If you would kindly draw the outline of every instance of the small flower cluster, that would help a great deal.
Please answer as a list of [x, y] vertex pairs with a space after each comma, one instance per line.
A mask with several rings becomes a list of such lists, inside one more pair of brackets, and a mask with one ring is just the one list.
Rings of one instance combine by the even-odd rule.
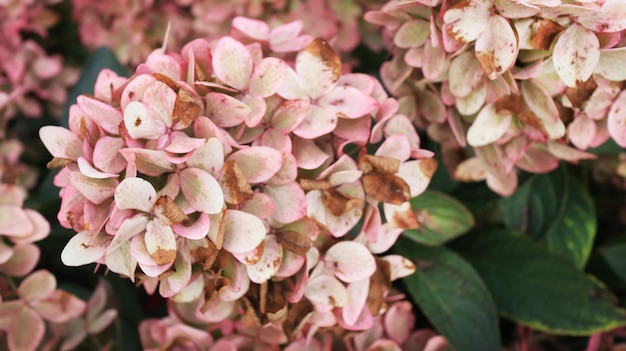
[[[321, 351], [340, 350], [363, 351], [384, 350], [441, 351], [452, 350], [445, 339], [430, 329], [415, 329], [416, 319], [410, 303], [406, 301], [402, 295], [389, 296], [386, 302], [387, 306], [384, 312], [374, 318], [367, 330], [343, 330], [318, 324], [313, 328], [305, 322], [295, 319], [295, 315], [289, 315], [284, 326], [297, 327], [301, 330], [298, 338], [291, 337], [286, 333], [287, 329], [271, 323], [261, 326], [251, 320], [241, 305], [225, 319], [217, 321], [208, 314], [201, 312], [196, 304], [169, 303], [169, 316], [161, 319], [146, 319], [139, 326], [141, 340], [144, 350], [155, 350], [162, 348], [192, 351], [207, 350], [280, 350], [295, 351], [300, 350]], [[304, 317], [309, 320], [321, 322], [325, 318], [320, 316], [316, 311]]]
[[461, 0], [451, 1], [427, 0], [405, 1], [391, 0], [380, 10], [367, 12], [365, 19], [382, 27], [388, 48], [394, 57], [381, 67], [381, 75], [387, 87], [400, 101], [401, 109], [417, 126], [426, 130], [430, 137], [441, 144], [444, 161], [457, 179], [467, 181], [486, 180], [489, 187], [501, 195], [511, 195], [517, 187], [517, 168], [534, 173], [547, 172], [556, 168], [560, 160], [574, 162], [595, 157], [583, 150], [598, 146], [611, 138], [626, 148], [626, 97], [621, 82], [626, 80], [626, 70], [621, 63], [626, 57], [623, 35], [626, 26], [626, 8], [622, 0], [588, 1], [537, 0], [527, 1], [487, 0]]
[[298, 26], [310, 35], [326, 39], [342, 57], [347, 56], [363, 40], [372, 47], [381, 48], [383, 43], [377, 42], [378, 37], [375, 33], [375, 27], [362, 20], [363, 12], [382, 3], [380, 0], [365, 0], [342, 2], [323, 0], [304, 1], [300, 0], [227, 1], [223, 0], [203, 1], [184, 0], [170, 1], [129, 1], [109, 0], [96, 2], [87, 0], [72, 0], [74, 18], [78, 24], [81, 40], [85, 47], [93, 49], [102, 46], [113, 48], [119, 60], [124, 64], [135, 66], [145, 61], [151, 50], [161, 42], [164, 33], [152, 29], [165, 28], [171, 23], [173, 30], [170, 34], [171, 42], [166, 44], [177, 51], [182, 48], [176, 45], [201, 37], [212, 41], [230, 33], [232, 18], [240, 16], [266, 21], [273, 26], [298, 20]]
[[[240, 41], [228, 35], [212, 43], [200, 38], [186, 44], [178, 54], [155, 49], [130, 78], [121, 77], [106, 69], [99, 74], [93, 96], [81, 95], [70, 109], [69, 129], [49, 125], [40, 130], [41, 139], [54, 158], [48, 166], [61, 169], [55, 179], [62, 198], [58, 219], [62, 225], [77, 232], [61, 253], [64, 264], [74, 266], [96, 262], [132, 280], [138, 279], [151, 294], [158, 289], [161, 296], [179, 302], [200, 301], [198, 314], [207, 322], [220, 322], [243, 307], [247, 319], [261, 325], [280, 324], [290, 338], [297, 335], [305, 323], [308, 329], [336, 326], [350, 330], [367, 330], [384, 310], [391, 282], [415, 271], [413, 263], [399, 255], [376, 256], [389, 250], [403, 230], [420, 226], [408, 200], [426, 190], [436, 167], [432, 152], [420, 148], [420, 139], [409, 118], [397, 112], [399, 102], [387, 96], [378, 80], [365, 74], [342, 74], [342, 62], [326, 40], [301, 38], [298, 31], [288, 31], [280, 40]], [[244, 30], [260, 23], [254, 19], [238, 18], [234, 24]], [[294, 28], [293, 22], [275, 30]], [[383, 224], [381, 208], [387, 221]]]
[[58, 15], [48, 8], [59, 0], [45, 0], [29, 1], [10, 0], [0, 3], [0, 112], [3, 116], [2, 125], [7, 120], [19, 114], [29, 117], [38, 117], [42, 115], [44, 104], [49, 110], [58, 115], [67, 98], [67, 87], [75, 82], [77, 78], [77, 71], [71, 68], [63, 66], [63, 58], [59, 55], [48, 55], [44, 49], [33, 39], [26, 39], [27, 36], [43, 38], [47, 37], [49, 28], [53, 26], [58, 20]]

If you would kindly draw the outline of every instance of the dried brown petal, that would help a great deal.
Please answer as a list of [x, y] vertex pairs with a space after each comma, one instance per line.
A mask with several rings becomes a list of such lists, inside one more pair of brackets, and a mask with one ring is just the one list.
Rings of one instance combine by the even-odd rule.
[[70, 159], [60, 158], [55, 157], [50, 161], [46, 165], [48, 169], [58, 169], [62, 168], [75, 161]]
[[359, 158], [359, 167], [363, 172], [364, 174], [368, 174], [372, 172], [384, 173], [388, 173], [393, 174], [398, 172], [400, 164], [401, 164], [400, 160], [393, 158], [381, 156], [377, 156], [365, 154]]
[[426, 178], [431, 179], [435, 172], [436, 172], [438, 165], [438, 161], [434, 158], [429, 158], [425, 159], [422, 159], [420, 163], [419, 164], [420, 169]]
[[532, 112], [529, 110], [525, 109], [519, 113], [518, 116], [519, 119], [526, 124], [535, 128], [541, 131], [544, 135], [548, 135], [546, 131], [538, 117]]
[[340, 58], [330, 45], [322, 38], [317, 38], [303, 50], [314, 56], [320, 57], [326, 66], [332, 69], [333, 76], [339, 78], [342, 73], [342, 66]]
[[582, 108], [584, 104], [597, 88], [597, 85], [592, 76], [588, 80], [574, 88], [570, 87], [567, 87], [565, 93], [574, 108]]
[[254, 193], [251, 186], [242, 170], [239, 167], [234, 160], [227, 160], [224, 164], [220, 178], [220, 182], [222, 185], [224, 196], [226, 202], [235, 205], [243, 203], [253, 198]]
[[366, 194], [378, 201], [399, 205], [409, 200], [410, 198], [410, 189], [407, 183], [401, 178], [395, 175], [386, 173], [382, 174], [378, 173], [373, 173], [369, 174], [363, 175], [362, 180], [363, 186]]
[[303, 178], [301, 179], [300, 180], [300, 184], [301, 188], [305, 191], [314, 190], [325, 190], [333, 186], [332, 185], [329, 180], [315, 180]]
[[308, 299], [304, 298], [298, 302], [289, 306], [289, 309], [287, 314], [287, 318], [283, 324], [284, 331], [287, 336], [289, 340], [293, 340], [294, 336], [300, 332], [300, 331], [312, 316], [314, 310], [314, 306]]
[[155, 204], [155, 209], [161, 211], [164, 216], [168, 219], [168, 225], [178, 224], [189, 225], [189, 218], [171, 198], [167, 195], [163, 195], [158, 198]]
[[531, 39], [531, 43], [536, 49], [541, 50], [549, 50], [554, 40], [558, 34], [562, 32], [565, 28], [557, 23], [551, 20], [547, 19], [541, 19], [536, 25], [535, 31]]
[[204, 247], [200, 246], [195, 248], [196, 249], [191, 250], [191, 255], [195, 262], [201, 263], [204, 271], [208, 271], [216, 260], [218, 256], [219, 251], [215, 245], [210, 240], [206, 240], [208, 247]]
[[151, 254], [151, 256], [155, 261], [158, 265], [163, 265], [170, 264], [174, 262], [176, 258], [176, 250], [169, 249], [167, 250], [160, 248], [158, 248], [155, 252]]
[[78, 135], [81, 141], [85, 141], [89, 136], [89, 132], [87, 127], [86, 124], [85, 117], [81, 117], [79, 124], [79, 135]]
[[176, 124], [180, 123], [181, 127], [185, 128], [192, 124], [195, 119], [200, 115], [201, 107], [197, 104], [192, 95], [183, 89], [179, 89], [178, 93], [176, 98], [172, 115], [172, 123]]
[[153, 77], [159, 81], [169, 86], [174, 92], [178, 93], [180, 87], [178, 83], [172, 79], [165, 75], [160, 73], [153, 73]]
[[357, 198], [350, 198], [345, 195], [334, 188], [331, 188], [326, 190], [322, 191], [322, 199], [327, 209], [335, 216], [339, 216], [349, 211], [354, 208], [361, 206], [364, 200]]
[[419, 223], [415, 214], [408, 201], [397, 207], [393, 214], [393, 218], [390, 219], [390, 222], [394, 223], [394, 226], [403, 229], [415, 229], [419, 228]]
[[368, 296], [366, 301], [366, 305], [369, 309], [371, 314], [375, 317], [379, 315], [385, 305], [385, 298], [391, 287], [391, 270], [390, 265], [387, 261], [377, 258], [376, 261], [377, 265], [377, 269], [371, 277], [370, 280], [370, 284]]
[[306, 255], [309, 250], [313, 244], [313, 242], [307, 235], [293, 231], [280, 231], [276, 233], [278, 241], [282, 244], [284, 248], [290, 251], [299, 255]]
[[510, 95], [506, 95], [498, 99], [495, 104], [496, 113], [501, 115], [508, 114], [517, 114], [523, 110], [524, 106], [523, 99], [521, 95], [517, 94], [512, 94]]

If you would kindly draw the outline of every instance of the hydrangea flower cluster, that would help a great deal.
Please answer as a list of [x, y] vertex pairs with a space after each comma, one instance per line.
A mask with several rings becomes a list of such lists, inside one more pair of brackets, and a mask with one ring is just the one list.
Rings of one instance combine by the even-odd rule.
[[[322, 328], [304, 338], [289, 338], [281, 327], [273, 324], [258, 326], [245, 314], [245, 309], [240, 308], [227, 319], [217, 322], [211, 320], [208, 315], [200, 312], [190, 304], [169, 303], [169, 316], [161, 319], [146, 319], [140, 325], [140, 336], [144, 350], [156, 350], [164, 345], [190, 351], [197, 350], [286, 350], [290, 351], [305, 350], [315, 351], [346, 350], [362, 351], [385, 350], [443, 351], [451, 349], [445, 338], [428, 329], [415, 329], [416, 318], [412, 311], [412, 305], [401, 295], [393, 295], [387, 299], [388, 307], [384, 312], [375, 317], [367, 330], [354, 330], [344, 334], [338, 333], [330, 328]], [[293, 316], [288, 316], [288, 324], [297, 324], [298, 320], [293, 320]]]
[[[48, 29], [57, 22], [58, 16], [48, 7], [60, 1], [56, 0], [19, 1], [13, 0], [0, 3], [0, 109], [3, 119], [0, 123], [4, 124], [7, 120], [19, 114], [29, 117], [38, 117], [42, 115], [44, 106], [57, 115], [67, 99], [67, 87], [75, 82], [78, 76], [77, 70], [63, 65], [63, 59], [59, 54], [49, 55], [34, 39], [26, 39], [27, 35], [34, 37], [45, 38], [48, 34]], [[5, 128], [0, 128], [4, 132]]]
[[382, 27], [388, 48], [394, 57], [380, 68], [384, 83], [400, 102], [400, 110], [441, 145], [445, 163], [457, 179], [467, 181], [486, 180], [489, 187], [501, 195], [511, 195], [517, 187], [517, 169], [538, 173], [547, 172], [556, 168], [560, 160], [571, 162], [594, 158], [584, 150], [601, 145], [610, 138], [626, 148], [626, 97], [621, 82], [626, 79], [626, 71], [620, 63], [626, 58], [623, 36], [626, 25], [626, 8], [621, 0], [591, 1], [534, 0], [530, 1], [479, 0], [442, 1], [434, 0], [400, 1], [394, 0], [388, 2], [382, 9], [368, 12], [365, 19]]
[[[70, 109], [69, 129], [49, 125], [40, 130], [41, 139], [54, 158], [48, 166], [61, 169], [55, 179], [62, 201], [58, 219], [62, 225], [77, 232], [61, 253], [65, 265], [104, 264], [111, 271], [141, 282], [147, 290], [180, 303], [197, 302], [196, 316], [207, 322], [219, 322], [243, 309], [246, 320], [259, 326], [279, 324], [289, 339], [315, 334], [318, 328], [336, 326], [349, 330], [368, 330], [387, 307], [386, 299], [393, 281], [414, 272], [414, 263], [398, 255], [384, 255], [404, 229], [420, 226], [408, 200], [425, 190], [436, 168], [432, 152], [420, 148], [420, 139], [408, 117], [397, 112], [398, 102], [387, 95], [376, 78], [363, 74], [343, 74], [340, 57], [323, 38], [302, 40], [296, 31], [281, 41], [265, 40], [245, 44], [229, 35], [212, 42], [200, 38], [186, 44], [179, 53], [156, 49], [129, 79], [107, 70], [100, 72], [92, 96], [82, 95]], [[258, 25], [256, 20], [239, 17], [237, 26]], [[383, 224], [381, 208], [387, 221]]]
[[106, 46], [114, 49], [119, 60], [124, 64], [136, 66], [144, 61], [154, 47], [162, 41], [163, 33], [151, 28], [165, 28], [169, 22], [172, 26], [171, 41], [167, 45], [178, 52], [182, 47], [176, 45], [201, 37], [211, 40], [230, 34], [232, 18], [242, 16], [266, 21], [272, 27], [297, 20], [302, 22], [292, 26], [292, 30], [302, 30], [312, 36], [325, 39], [344, 59], [362, 40], [373, 47], [382, 48], [382, 44], [374, 33], [376, 28], [362, 20], [362, 14], [369, 9], [376, 8], [384, 2], [377, 0], [344, 1], [340, 2], [324, 0], [303, 1], [299, 0], [227, 1], [223, 0], [203, 1], [184, 0], [170, 1], [147, 1], [143, 2], [111, 0], [94, 2], [87, 0], [72, 0], [74, 18], [78, 24], [81, 40], [85, 47], [94, 49], [100, 46]]

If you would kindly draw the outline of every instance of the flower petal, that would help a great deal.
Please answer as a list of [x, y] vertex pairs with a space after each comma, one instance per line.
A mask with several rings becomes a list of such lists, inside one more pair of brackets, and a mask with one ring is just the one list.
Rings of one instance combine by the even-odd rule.
[[148, 252], [158, 265], [164, 265], [173, 263], [177, 257], [176, 252], [176, 238], [171, 227], [159, 220], [153, 219], [146, 224], [145, 242]]
[[569, 26], [558, 38], [554, 47], [552, 56], [554, 67], [559, 76], [568, 87], [574, 87], [588, 80], [591, 75], [594, 71], [600, 59], [599, 40], [595, 34], [578, 24], [574, 23]]
[[278, 151], [272, 148], [263, 146], [255, 146], [240, 150], [232, 154], [228, 158], [228, 160], [234, 160], [251, 184], [255, 184], [268, 181], [272, 176], [278, 172], [282, 164], [282, 154]]
[[476, 40], [488, 24], [490, 15], [490, 8], [482, 3], [477, 1], [463, 0], [447, 9], [443, 15], [443, 19], [444, 23], [448, 24], [448, 34], [456, 40], [466, 43]]
[[521, 90], [524, 102], [536, 116], [543, 120], [555, 122], [559, 119], [559, 113], [556, 105], [549, 93], [539, 85], [534, 83], [532, 80], [524, 80], [521, 84]]
[[141, 178], [134, 177], [125, 179], [116, 187], [114, 198], [116, 206], [119, 210], [133, 209], [142, 211], [148, 213], [152, 212], [155, 203], [157, 199], [156, 192], [151, 183]]
[[73, 133], [67, 129], [57, 126], [44, 126], [39, 131], [39, 135], [44, 145], [52, 155], [55, 157], [75, 160], [82, 155], [82, 150], [83, 144], [79, 138]]
[[44, 299], [51, 295], [55, 291], [57, 282], [53, 274], [46, 270], [39, 270], [34, 272], [24, 279], [24, 280], [20, 285], [17, 291], [18, 294], [24, 301], [31, 302]]
[[283, 248], [277, 240], [275, 235], [267, 235], [265, 239], [264, 251], [259, 261], [252, 265], [247, 265], [246, 269], [249, 277], [252, 282], [259, 284], [265, 283], [276, 274], [282, 263], [283, 259]]
[[325, 108], [335, 110], [341, 117], [354, 119], [364, 116], [373, 111], [378, 107], [377, 101], [363, 92], [351, 86], [340, 85], [329, 91], [329, 92], [318, 99], [317, 104]]
[[475, 51], [476, 57], [486, 75], [493, 80], [507, 70], [514, 64], [517, 57], [518, 49], [518, 42], [517, 37], [513, 29], [509, 23], [504, 17], [498, 15], [494, 15], [489, 18], [487, 26], [477, 39], [475, 45]]
[[[45, 332], [45, 326], [44, 322], [38, 314], [30, 308], [22, 308], [13, 318], [7, 331], [7, 343], [10, 350], [16, 350], [33, 351], [37, 350]], [[28, 325], [28, 328], [23, 327]]]
[[350, 283], [347, 288], [347, 291], [350, 297], [349, 302], [342, 310], [342, 315], [344, 322], [348, 325], [355, 325], [366, 303], [368, 297], [370, 284], [370, 279], [367, 278]]
[[608, 124], [608, 130], [611, 136], [616, 143], [622, 147], [626, 147], [626, 91], [622, 91], [612, 105], [607, 118]]
[[373, 256], [366, 246], [360, 243], [352, 241], [342, 241], [329, 248], [324, 257], [325, 262], [331, 264], [334, 269], [335, 276], [343, 281], [349, 283], [368, 278], [376, 271], [376, 263]]
[[498, 114], [494, 104], [487, 104], [479, 113], [467, 132], [467, 140], [470, 145], [476, 147], [491, 144], [500, 139], [508, 130], [511, 124], [512, 118], [512, 114]]
[[336, 85], [341, 75], [342, 68], [340, 59], [338, 55], [324, 39], [317, 38], [302, 51], [299, 52], [296, 58], [295, 67], [297, 72], [303, 83], [303, 88], [311, 99], [316, 99], [322, 96]]
[[281, 223], [291, 223], [305, 216], [306, 214], [306, 198], [304, 192], [298, 183], [294, 181], [283, 185], [267, 185], [265, 188], [264, 193], [271, 197], [275, 205], [274, 210], [271, 215], [273, 219]]
[[240, 124], [246, 120], [251, 111], [250, 107], [241, 101], [226, 94], [214, 92], [211, 92], [205, 95], [206, 105], [206, 116], [214, 123], [218, 126], [225, 128], [235, 126]]
[[389, 263], [390, 269], [390, 279], [391, 281], [408, 276], [414, 273], [416, 269], [415, 264], [410, 260], [402, 256], [398, 255], [389, 255], [382, 257], [382, 261], [383, 260]]
[[248, 85], [252, 71], [253, 65], [253, 61], [250, 53], [243, 44], [230, 37], [223, 37], [217, 43], [212, 53], [213, 57], [212, 61], [215, 74], [222, 81], [232, 87], [239, 90], [244, 90]]
[[284, 61], [280, 59], [272, 57], [266, 57], [256, 64], [250, 80], [249, 93], [266, 98], [276, 93], [283, 83], [286, 72], [286, 65]]
[[101, 232], [94, 236], [93, 234], [85, 230], [75, 235], [68, 241], [61, 254], [61, 261], [67, 266], [80, 266], [99, 261], [105, 254], [107, 249], [110, 244], [113, 237], [102, 232]]
[[100, 204], [114, 195], [116, 187], [118, 186], [119, 181], [113, 178], [99, 179], [90, 178], [76, 171], [77, 172], [70, 172], [69, 177], [71, 182], [82, 195], [95, 204]]
[[207, 172], [197, 168], [186, 168], [179, 173], [181, 190], [190, 204], [195, 210], [209, 214], [219, 213], [224, 205], [224, 196], [221, 187], [215, 178]]
[[38, 300], [32, 303], [32, 307], [36, 310], [39, 315], [48, 321], [55, 323], [61, 323], [66, 322], [83, 314], [86, 307], [86, 303], [77, 297], [65, 291], [59, 289], [54, 291], [54, 292], [44, 300]]
[[114, 135], [117, 135], [119, 131], [119, 126], [123, 119], [123, 116], [120, 110], [102, 101], [83, 95], [79, 95], [76, 100], [79, 107], [95, 122], [107, 132]]
[[253, 215], [237, 210], [228, 209], [225, 214], [224, 223], [225, 228], [224, 231], [223, 248], [228, 251], [234, 253], [242, 253], [250, 251], [259, 245], [264, 239], [266, 235], [266, 229], [262, 221]]
[[304, 294], [311, 302], [333, 307], [342, 307], [348, 305], [350, 298], [347, 289], [339, 280], [332, 276], [322, 274], [310, 279], [307, 284]]
[[210, 218], [208, 214], [202, 212], [195, 222], [189, 225], [175, 224], [172, 227], [172, 228], [176, 234], [193, 240], [197, 240], [205, 237], [209, 231], [210, 225]]
[[124, 123], [129, 134], [134, 139], [145, 139], [156, 140], [166, 133], [166, 125], [141, 102], [133, 101], [128, 104], [124, 110]]
[[128, 242], [129, 242], [131, 238], [145, 230], [150, 220], [145, 214], [138, 214], [134, 216], [126, 219], [125, 219], [120, 226], [116, 232], [114, 237], [107, 249], [107, 255], [108, 255], [117, 250], [123, 245]]

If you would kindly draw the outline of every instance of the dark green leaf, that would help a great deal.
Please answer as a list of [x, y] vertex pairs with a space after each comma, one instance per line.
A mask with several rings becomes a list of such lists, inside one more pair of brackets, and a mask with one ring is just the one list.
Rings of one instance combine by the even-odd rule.
[[493, 301], [485, 285], [472, 266], [456, 254], [445, 247], [429, 247], [404, 240], [397, 245], [394, 250], [406, 257], [412, 258], [418, 270], [412, 275], [404, 278], [404, 282], [410, 294], [439, 332], [441, 332], [456, 349], [469, 351], [500, 350], [500, 336], [497, 312]]
[[548, 228], [558, 209], [558, 202], [554, 187], [548, 175], [535, 175], [530, 178], [512, 195], [500, 201], [500, 209], [504, 222], [508, 227], [530, 235], [535, 238], [540, 238]]
[[418, 229], [405, 230], [403, 235], [417, 242], [428, 245], [440, 245], [468, 231], [474, 224], [474, 219], [471, 213], [466, 209], [462, 203], [450, 196], [433, 191], [427, 190], [419, 196], [410, 200], [411, 206], [420, 225]]
[[554, 254], [540, 243], [536, 243], [512, 230], [500, 229], [492, 229], [483, 231], [475, 231], [456, 241], [453, 246], [474, 266], [485, 282], [491, 292], [500, 314], [514, 321], [536, 329], [558, 334], [575, 335], [588, 335], [626, 325], [626, 312], [615, 305], [615, 298], [604, 285], [592, 276], [582, 273], [569, 262]]
[[65, 106], [61, 125], [67, 128], [68, 126], [69, 107], [74, 104], [78, 96], [84, 94], [93, 94], [94, 90], [94, 86], [97, 79], [98, 75], [103, 68], [108, 68], [114, 71], [120, 75], [127, 75], [126, 69], [119, 63], [114, 54], [109, 48], [102, 47], [95, 50], [89, 57], [82, 69], [81, 74], [77, 83], [70, 91], [68, 95], [68, 99]]
[[564, 171], [559, 183], [561, 189], [557, 189], [559, 198], [559, 206], [558, 211], [551, 221], [551, 225], [548, 229], [545, 235], [545, 239], [549, 246], [570, 260], [580, 269], [584, 267], [588, 259], [592, 249], [597, 227], [594, 204], [586, 188], [572, 176]]
[[626, 283], [626, 243], [621, 243], [619, 244], [613, 245], [606, 247], [601, 248], [599, 251], [605, 261], [616, 275]]

